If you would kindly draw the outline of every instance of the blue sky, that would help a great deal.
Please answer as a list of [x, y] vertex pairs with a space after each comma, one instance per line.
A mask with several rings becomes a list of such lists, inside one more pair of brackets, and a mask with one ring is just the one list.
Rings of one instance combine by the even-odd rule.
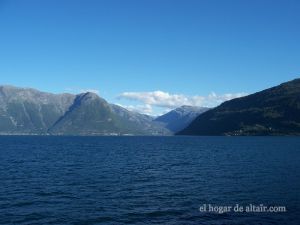
[[87, 90], [98, 90], [99, 94], [110, 102], [117, 103], [133, 109], [139, 109], [146, 113], [158, 114], [182, 104], [189, 104], [214, 106], [225, 100], [248, 93], [252, 93], [298, 77], [300, 73], [300, 1], [284, 0], [280, 1], [272, 0], [210, 0], [204, 1], [194, 0], [93, 0], [0, 0], [0, 84], [8, 84], [25, 87], [31, 87], [55, 93], [66, 92], [76, 93]]

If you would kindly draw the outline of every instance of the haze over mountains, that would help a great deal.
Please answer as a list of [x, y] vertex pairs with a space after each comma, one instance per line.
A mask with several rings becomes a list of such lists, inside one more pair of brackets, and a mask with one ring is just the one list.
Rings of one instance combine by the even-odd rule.
[[[44, 135], [48, 134], [59, 135], [169, 135], [173, 134], [174, 130], [169, 128], [167, 124], [150, 116], [129, 111], [126, 109], [116, 105], [110, 104], [96, 94], [88, 92], [76, 95], [70, 94], [52, 94], [43, 92], [33, 89], [23, 88], [19, 88], [11, 86], [0, 86], [0, 134], [31, 134]], [[186, 121], [183, 120], [179, 126], [184, 127], [188, 125]], [[194, 118], [199, 114], [193, 114]], [[180, 121], [173, 122], [179, 124]]]
[[300, 135], [300, 79], [296, 79], [271, 88], [243, 97], [234, 99], [223, 103], [219, 106], [200, 115], [187, 127], [178, 133], [181, 135]]

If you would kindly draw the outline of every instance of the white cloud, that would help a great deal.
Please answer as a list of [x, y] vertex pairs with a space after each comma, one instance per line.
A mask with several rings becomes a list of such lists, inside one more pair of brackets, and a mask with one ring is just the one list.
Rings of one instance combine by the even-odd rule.
[[198, 96], [200, 95], [193, 96], [189, 96], [181, 94], [171, 94], [167, 92], [159, 91], [155, 91], [151, 92], [124, 92], [117, 97], [120, 99], [124, 99], [137, 101], [142, 103], [148, 106], [154, 106], [171, 109], [185, 105], [197, 106], [208, 107], [214, 107], [220, 104], [225, 101], [235, 98], [240, 97], [247, 95], [246, 93], [231, 93], [219, 95], [213, 92], [207, 96]]

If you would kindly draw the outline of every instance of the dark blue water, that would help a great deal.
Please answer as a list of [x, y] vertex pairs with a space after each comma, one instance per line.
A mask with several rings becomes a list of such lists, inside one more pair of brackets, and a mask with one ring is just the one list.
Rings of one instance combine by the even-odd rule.
[[[286, 224], [300, 225], [300, 138], [292, 137], [27, 137], [23, 137], [0, 137], [0, 224], [103, 224], [107, 225], [130, 224], [165, 224], [192, 225], [209, 224], [245, 224], [249, 225]], [[200, 212], [199, 207], [204, 204], [210, 204], [222, 206], [240, 204], [240, 205], [261, 204], [268, 206], [286, 206], [286, 212], [273, 213], [267, 212], [248, 213], [244, 212], [230, 212], [221, 214], [210, 212]]]

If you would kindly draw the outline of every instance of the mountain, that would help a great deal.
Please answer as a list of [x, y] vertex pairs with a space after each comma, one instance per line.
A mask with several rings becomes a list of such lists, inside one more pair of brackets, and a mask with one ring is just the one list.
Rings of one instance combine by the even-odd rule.
[[55, 124], [49, 128], [48, 132], [51, 134], [78, 135], [97, 135], [120, 134], [133, 134], [139, 133], [137, 127], [136, 127], [128, 121], [123, 120], [113, 113], [108, 103], [97, 95], [89, 92], [87, 93], [77, 95], [73, 103], [66, 113], [62, 117], [57, 120]]
[[60, 94], [58, 95], [41, 92], [33, 89], [18, 88], [11, 86], [0, 86], [0, 134], [43, 134], [47, 133], [48, 127], [52, 125], [59, 118], [64, 114], [73, 103], [75, 96], [68, 94]]
[[64, 135], [170, 135], [171, 133], [168, 129], [164, 128], [160, 123], [153, 121], [152, 117], [129, 111], [117, 105], [110, 104], [96, 94], [88, 92], [77, 95], [67, 94], [52, 94], [43, 92], [29, 88], [19, 88], [11, 86], [0, 86], [0, 134], [13, 134]]
[[180, 107], [175, 109], [155, 119], [156, 122], [159, 122], [163, 124], [166, 128], [174, 133], [175, 133], [183, 129], [189, 125], [196, 117], [202, 113], [206, 112], [210, 108], [202, 107], [186, 106], [182, 106]]
[[172, 133], [171, 131], [166, 128], [165, 128], [163, 124], [159, 122], [156, 122], [153, 117], [148, 115], [142, 114], [136, 112], [130, 111], [120, 106], [111, 103], [111, 107], [112, 111], [120, 117], [124, 119], [132, 122], [136, 124], [146, 133], [148, 133], [152, 135], [171, 135]]
[[180, 135], [300, 135], [300, 79], [296, 79], [272, 88], [243, 97], [234, 99], [223, 103], [219, 106], [202, 114], [195, 119], [189, 126], [178, 133]]

